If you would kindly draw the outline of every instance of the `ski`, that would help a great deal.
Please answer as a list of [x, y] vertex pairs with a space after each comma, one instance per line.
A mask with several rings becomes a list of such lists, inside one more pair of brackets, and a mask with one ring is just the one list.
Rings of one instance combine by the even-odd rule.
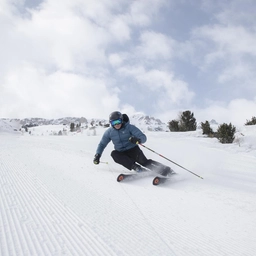
[[126, 180], [129, 179], [133, 178], [133, 174], [120, 174], [117, 178], [117, 182], [120, 182], [126, 179]]
[[177, 174], [172, 170], [172, 171], [169, 170], [171, 169], [167, 170], [168, 171], [164, 173], [159, 175], [155, 176], [152, 182], [152, 184], [156, 186], [157, 185], [165, 183], [165, 182], [171, 178], [170, 176], [175, 175], [173, 174]]
[[117, 178], [117, 182], [122, 182], [120, 181], [126, 180], [126, 181], [135, 179], [141, 177], [145, 177], [149, 175], [149, 172], [147, 171], [141, 171], [143, 172], [133, 173], [121, 173], [120, 176], [119, 174]]
[[117, 182], [127, 181], [136, 179], [141, 177], [145, 177], [152, 176], [152, 172], [154, 176], [155, 175], [156, 175], [153, 180], [153, 185], [158, 185], [163, 183], [167, 180], [170, 179], [170, 175], [172, 175], [176, 173], [168, 167], [163, 173], [154, 172], [154, 171], [148, 169], [144, 171], [140, 172], [128, 173], [123, 173], [119, 174], [117, 178]]
[[170, 177], [162, 176], [158, 176], [154, 177], [154, 178], [152, 182], [152, 184], [156, 186], [157, 185], [161, 184], [165, 182], [169, 179], [170, 179]]

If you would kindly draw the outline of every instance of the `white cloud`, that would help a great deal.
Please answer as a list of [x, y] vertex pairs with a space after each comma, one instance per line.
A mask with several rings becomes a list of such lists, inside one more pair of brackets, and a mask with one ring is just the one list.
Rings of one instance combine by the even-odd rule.
[[173, 40], [162, 34], [151, 31], [144, 31], [140, 37], [141, 46], [140, 44], [137, 49], [137, 54], [142, 55], [142, 57], [155, 60], [163, 59], [167, 59], [171, 58], [173, 54], [173, 50], [174, 40]]
[[243, 27], [239, 26], [230, 26], [216, 25], [214, 26], [205, 26], [198, 29], [194, 31], [194, 35], [195, 34], [200, 37], [200, 36], [205, 38], [211, 40], [216, 43], [216, 47], [224, 53], [229, 54], [249, 54], [256, 55], [256, 34], [254, 30], [251, 31]]
[[198, 119], [199, 120], [204, 122], [206, 120], [210, 121], [212, 119], [216, 120], [219, 124], [224, 123], [230, 123], [230, 122], [234, 125], [241, 125], [245, 124], [246, 120], [250, 120], [254, 115], [255, 117], [256, 102], [256, 98], [253, 100], [239, 99], [235, 99], [227, 103], [214, 102], [210, 103], [208, 107], [204, 109], [196, 109], [195, 111], [195, 115]]
[[155, 113], [156, 116], [166, 123], [170, 121], [179, 119], [179, 114], [184, 111], [189, 110], [194, 113], [194, 118], [195, 116], [198, 126], [202, 122], [214, 120], [218, 122], [219, 125], [225, 123], [229, 124], [230, 123], [238, 128], [238, 129], [245, 124], [247, 120], [251, 120], [252, 117], [255, 116], [256, 102], [256, 96], [254, 100], [238, 99], [233, 100], [227, 103], [223, 102], [215, 102], [213, 101], [208, 103], [208, 107], [204, 108], [199, 108], [195, 106], [191, 106], [190, 108], [175, 108], [164, 111], [160, 111]]
[[252, 69], [252, 66], [251, 66], [246, 63], [237, 62], [237, 63], [232, 64], [231, 63], [229, 67], [225, 68], [221, 74], [219, 75], [218, 80], [221, 83], [223, 83], [235, 80], [239, 80], [240, 83], [250, 85], [250, 83], [254, 84], [255, 72], [256, 71]]
[[54, 62], [58, 69], [73, 70], [78, 68], [83, 63], [98, 63], [104, 61], [105, 59], [104, 49], [111, 39], [104, 29], [97, 26], [87, 19], [75, 15], [72, 11], [72, 9], [65, 9], [60, 12], [56, 13], [55, 9], [51, 9], [46, 5], [45, 9], [33, 11], [31, 20], [26, 20], [23, 22], [19, 22], [17, 29], [28, 41], [32, 41], [39, 44], [34, 46], [36, 47], [36, 52], [41, 50], [48, 57], [48, 61]]
[[[24, 61], [33, 63], [42, 67], [72, 71], [81, 72], [86, 68], [88, 64], [104, 64], [106, 61], [105, 50], [108, 45], [113, 39], [106, 29], [98, 26], [87, 18], [77, 14], [70, 6], [70, 1], [48, 1], [41, 5], [40, 9], [30, 10], [30, 16], [19, 16], [14, 13], [5, 20], [6, 25], [1, 37], [5, 39], [1, 44], [4, 48], [4, 55], [9, 61], [10, 66], [16, 65], [20, 65], [20, 62]], [[75, 5], [76, 1], [71, 1]]]
[[110, 54], [109, 57], [109, 61], [112, 66], [117, 67], [115, 66], [120, 66], [123, 62], [123, 58], [119, 55], [121, 54], [114, 53], [116, 54]]
[[[222, 24], [230, 25], [237, 25], [254, 26], [255, 20], [255, 1], [253, 0], [233, 0], [231, 5], [229, 2], [220, 1], [221, 7], [220, 11], [216, 14], [216, 17], [218, 21]], [[216, 1], [213, 3], [216, 4]]]
[[[39, 116], [58, 117], [69, 115], [79, 115], [99, 117], [106, 117], [111, 111], [120, 109], [130, 113], [141, 111], [147, 114], [160, 113], [191, 109], [206, 102], [206, 98], [223, 100], [221, 107], [215, 102], [210, 104], [208, 110], [220, 108], [221, 113], [230, 113], [224, 109], [238, 111], [228, 103], [240, 96], [250, 101], [256, 95], [255, 78], [255, 67], [256, 44], [254, 10], [250, 10], [239, 0], [234, 0], [232, 6], [227, 9], [227, 3], [219, 0], [214, 5], [209, 1], [189, 2], [191, 9], [191, 16], [187, 17], [191, 22], [180, 23], [188, 9], [179, 9], [185, 6], [184, 0], [178, 3], [165, 0], [118, 0], [114, 1], [104, 0], [43, 0], [36, 8], [26, 9], [26, 1], [14, 0], [0, 0], [1, 57], [0, 62], [0, 117]], [[203, 22], [196, 19], [203, 2], [209, 4], [206, 11], [210, 17]], [[185, 32], [180, 36], [179, 31], [188, 26]], [[189, 32], [193, 30], [191, 38]]]
[[114, 18], [109, 26], [110, 33], [114, 36], [114, 38], [120, 42], [126, 41], [130, 39], [130, 30], [129, 26], [125, 21], [123, 16], [118, 16]]
[[122, 106], [121, 104], [121, 110], [120, 108], [121, 113], [124, 113], [128, 115], [129, 116], [133, 115], [136, 111], [136, 109], [132, 106], [127, 104], [123, 104]]
[[[2, 72], [0, 91], [0, 116], [20, 117], [37, 116], [59, 117], [65, 115], [79, 115], [99, 117], [104, 117], [111, 111], [118, 108], [119, 100], [118, 96], [119, 90], [110, 84], [107, 75], [108, 71], [105, 67], [107, 60], [105, 53], [106, 48], [114, 39], [106, 28], [98, 26], [85, 16], [81, 15], [74, 6], [81, 1], [45, 1], [38, 9], [30, 10], [30, 15], [18, 16], [5, 1], [5, 7], [10, 7], [9, 15], [4, 16], [6, 25], [1, 33], [4, 39], [1, 44], [6, 62], [1, 61]], [[82, 6], [89, 5], [94, 9], [96, 5], [87, 1]], [[107, 11], [103, 0], [99, 8]]]
[[[11, 117], [25, 117], [29, 115], [44, 117], [61, 117], [63, 112], [69, 115], [92, 117], [103, 117], [108, 115], [113, 109], [117, 109], [119, 104], [118, 89], [107, 86], [106, 81], [93, 77], [88, 77], [86, 78], [75, 74], [58, 71], [47, 75], [43, 70], [38, 70], [32, 66], [24, 66], [9, 73], [2, 89], [9, 97], [0, 99], [8, 109]], [[1, 108], [0, 115], [4, 115], [4, 113], [7, 109]]]
[[146, 70], [141, 66], [139, 67], [125, 67], [119, 68], [119, 72], [125, 75], [133, 77], [137, 81], [139, 85], [145, 87], [145, 91], [150, 90], [156, 95], [160, 93], [161, 97], [157, 97], [159, 106], [163, 109], [172, 104], [180, 104], [183, 102], [189, 103], [195, 94], [189, 90], [187, 85], [184, 81], [174, 78], [173, 74], [169, 72], [162, 71], [154, 69], [155, 70]]
[[140, 26], [144, 27], [149, 25], [152, 23], [152, 19], [155, 14], [158, 13], [161, 8], [162, 7], [166, 5], [166, 1], [162, 0], [146, 0], [148, 1], [142, 0], [131, 1], [130, 11], [129, 15], [134, 25]]
[[[222, 10], [216, 14], [217, 20], [215, 24], [204, 25], [193, 30], [192, 37], [190, 42], [194, 47], [193, 64], [200, 68], [201, 72], [201, 76], [209, 78], [212, 85], [210, 89], [223, 87], [227, 89], [227, 99], [231, 100], [238, 97], [244, 97], [250, 99], [256, 94], [256, 89], [255, 84], [256, 74], [254, 71], [256, 67], [255, 61], [256, 57], [256, 34], [255, 27], [256, 23], [247, 26], [246, 16], [244, 15], [243, 10], [238, 9], [241, 4], [240, 0], [235, 2], [231, 9], [224, 11]], [[221, 98], [224, 94], [224, 89], [219, 93]], [[239, 17], [239, 19], [234, 16], [235, 12]], [[238, 24], [238, 19], [241, 22]]]

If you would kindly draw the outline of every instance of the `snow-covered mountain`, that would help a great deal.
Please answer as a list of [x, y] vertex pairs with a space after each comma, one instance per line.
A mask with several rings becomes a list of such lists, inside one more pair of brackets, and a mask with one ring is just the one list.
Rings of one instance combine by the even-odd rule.
[[146, 116], [141, 114], [135, 114], [131, 116], [130, 117], [130, 122], [140, 128], [144, 130], [153, 131], [167, 131], [167, 124], [162, 122], [161, 120], [150, 116]]
[[[20, 130], [20, 128], [25, 126], [30, 127], [49, 125], [65, 125], [69, 126], [73, 122], [75, 125], [80, 124], [85, 127], [93, 126], [97, 127], [98, 126], [105, 126], [109, 124], [108, 120], [104, 119], [100, 119], [96, 118], [88, 119], [84, 117], [65, 117], [63, 118], [54, 119], [36, 118], [14, 119], [0, 119], [0, 132], [3, 131], [8, 132], [8, 131], [12, 132], [15, 130]], [[134, 114], [129, 117], [132, 124], [134, 124], [141, 129], [145, 131], [167, 131], [167, 125], [160, 120], [153, 117], [147, 116], [140, 114]]]
[[19, 119], [0, 119], [0, 132], [11, 133], [16, 133], [20, 130], [21, 126], [20, 121]]

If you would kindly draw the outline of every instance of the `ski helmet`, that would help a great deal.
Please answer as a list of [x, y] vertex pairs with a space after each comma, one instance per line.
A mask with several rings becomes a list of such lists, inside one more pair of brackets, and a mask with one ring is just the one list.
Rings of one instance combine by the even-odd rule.
[[109, 116], [109, 121], [111, 124], [111, 120], [112, 121], [120, 119], [123, 120], [121, 112], [117, 111], [112, 112]]

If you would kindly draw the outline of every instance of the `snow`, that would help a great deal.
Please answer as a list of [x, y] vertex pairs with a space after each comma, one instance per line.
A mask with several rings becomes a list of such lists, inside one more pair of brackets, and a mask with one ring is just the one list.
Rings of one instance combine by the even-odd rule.
[[177, 172], [167, 183], [157, 186], [152, 185], [153, 175], [134, 180], [118, 183], [115, 178], [122, 172], [126, 172], [123, 167], [114, 163], [110, 156], [113, 146], [111, 142], [104, 152], [101, 160], [108, 163], [94, 165], [92, 161], [98, 143], [105, 128], [98, 128], [93, 132], [68, 133], [67, 136], [52, 136], [52, 130], [61, 131], [64, 126], [41, 126], [30, 128], [31, 134], [27, 133], [20, 134], [0, 132], [0, 215], [1, 256], [14, 255], [150, 255], [204, 256], [208, 255], [229, 256], [254, 256], [256, 249], [256, 126], [244, 126], [239, 129], [235, 143], [223, 145], [216, 139], [204, 137], [200, 130], [186, 133], [154, 132], [146, 132], [148, 139], [145, 145], [175, 162], [203, 177], [201, 179], [145, 148], [141, 148], [146, 156], [170, 166]]
[[0, 119], [0, 132], [3, 133], [17, 133], [17, 132], [20, 128], [20, 122], [15, 120], [4, 119]]

